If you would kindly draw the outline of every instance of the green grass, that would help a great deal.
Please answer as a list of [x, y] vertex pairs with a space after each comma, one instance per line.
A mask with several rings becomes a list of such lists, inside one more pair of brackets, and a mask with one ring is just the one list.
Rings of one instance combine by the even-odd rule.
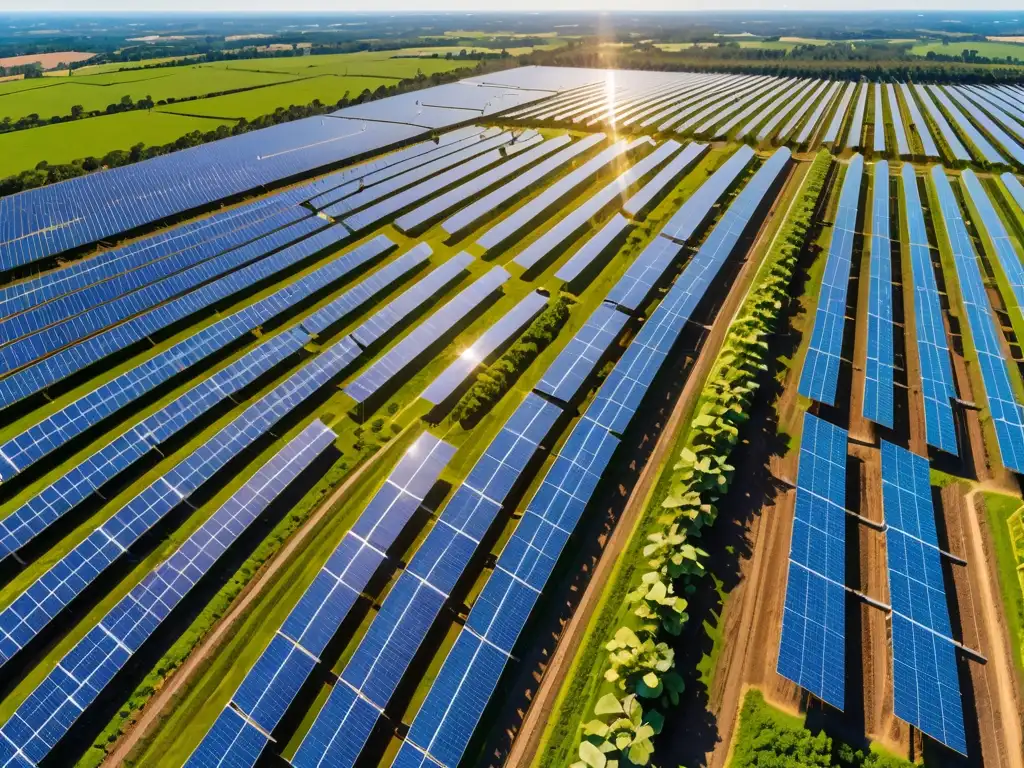
[[207, 118], [196, 118], [143, 110], [0, 134], [0, 177], [17, 173], [34, 167], [41, 161], [58, 164], [90, 156], [100, 157], [113, 150], [127, 150], [139, 141], [151, 146], [169, 143], [192, 131], [211, 131], [228, 122]]
[[940, 42], [923, 42], [913, 46], [908, 50], [912, 55], [925, 56], [930, 52], [947, 56], [961, 56], [964, 50], [975, 50], [979, 56], [994, 59], [1005, 59], [1009, 57], [1024, 60], [1024, 45], [1004, 42], [993, 42], [966, 41], [962, 42], [950, 42], [947, 46]]
[[1018, 547], [1016, 551], [1010, 525], [1012, 516], [1024, 505], [1020, 498], [993, 492], [985, 491], [983, 495], [985, 508], [994, 543], [1001, 598], [1003, 602], [1003, 610], [1013, 650], [1013, 657], [1019, 680], [1024, 678], [1024, 590], [1019, 569], [1024, 563], [1024, 548]]

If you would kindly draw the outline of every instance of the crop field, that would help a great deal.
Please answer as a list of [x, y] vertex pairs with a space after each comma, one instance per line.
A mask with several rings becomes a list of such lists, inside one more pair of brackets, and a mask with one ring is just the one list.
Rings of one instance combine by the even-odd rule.
[[[0, 485], [0, 764], [101, 766], [330, 765], [544, 766], [634, 764], [730, 766], [729, 758], [801, 744], [834, 761], [856, 748], [887, 756], [891, 766], [1022, 768], [1020, 561], [1024, 418], [1020, 333], [1024, 333], [1024, 138], [1013, 131], [1016, 91], [999, 86], [917, 86], [693, 73], [517, 68], [285, 124], [0, 199]], [[293, 78], [231, 95], [0, 135], [0, 157], [11, 140], [95, 124], [95, 142], [255, 116], [282, 88], [312, 99], [328, 83], [375, 81], [362, 66], [400, 72], [407, 60], [337, 57], [300, 76], [297, 59], [263, 60], [217, 74]]]
[[911, 47], [910, 52], [916, 55], [925, 56], [930, 52], [950, 56], [960, 56], [964, 50], [975, 50], [979, 56], [995, 59], [1009, 58], [1024, 59], [1024, 45], [1006, 42], [976, 41], [957, 42], [951, 41], [948, 45], [940, 42], [922, 42]]

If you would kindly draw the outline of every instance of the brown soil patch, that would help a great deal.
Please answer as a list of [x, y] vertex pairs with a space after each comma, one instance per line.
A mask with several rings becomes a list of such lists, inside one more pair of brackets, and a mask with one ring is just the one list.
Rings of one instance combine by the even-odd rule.
[[6, 68], [8, 67], [23, 66], [35, 63], [41, 64], [44, 70], [57, 68], [61, 64], [68, 64], [93, 58], [97, 54], [72, 51], [29, 55], [0, 58], [0, 67]]

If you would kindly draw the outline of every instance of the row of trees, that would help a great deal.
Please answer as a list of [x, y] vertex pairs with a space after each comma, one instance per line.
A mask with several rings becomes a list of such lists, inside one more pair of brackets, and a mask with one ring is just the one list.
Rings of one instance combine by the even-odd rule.
[[698, 401], [684, 447], [672, 471], [670, 487], [643, 552], [646, 562], [625, 600], [629, 615], [606, 645], [607, 657], [604, 678], [612, 688], [597, 701], [593, 719], [584, 726], [575, 768], [609, 768], [626, 765], [647, 765], [653, 752], [653, 740], [664, 724], [663, 710], [677, 704], [683, 687], [669, 641], [680, 634], [688, 619], [686, 595], [693, 594], [705, 572], [706, 553], [692, 542], [717, 519], [716, 503], [729, 489], [734, 469], [728, 462], [759, 386], [758, 377], [766, 368], [767, 340], [778, 324], [800, 253], [808, 238], [814, 214], [832, 162], [830, 154], [822, 149], [811, 166], [805, 184], [738, 315], [730, 327]]
[[[372, 92], [367, 89], [354, 98], [344, 97], [336, 103], [328, 104], [315, 100], [309, 104], [278, 108], [273, 112], [251, 120], [241, 119], [232, 126], [221, 125], [210, 131], [193, 131], [168, 144], [149, 146], [138, 142], [127, 149], [112, 150], [101, 157], [91, 156], [74, 160], [68, 163], [54, 164], [44, 161], [39, 162], [34, 168], [0, 179], [0, 197], [57, 182], [107, 168], [119, 167], [191, 147], [259, 129], [308, 117], [327, 114], [346, 107], [426, 87], [454, 81], [466, 76], [466, 69], [451, 72], [406, 79], [391, 85], [382, 85]], [[503, 61], [487, 61], [477, 63], [476, 72], [481, 73], [505, 68], [508, 64]]]
[[472, 422], [485, 413], [505, 395], [542, 350], [546, 348], [556, 337], [568, 318], [572, 299], [565, 293], [552, 298], [546, 309], [538, 316], [517, 341], [513, 343], [499, 359], [477, 375], [476, 380], [455, 406], [450, 415], [451, 421]]

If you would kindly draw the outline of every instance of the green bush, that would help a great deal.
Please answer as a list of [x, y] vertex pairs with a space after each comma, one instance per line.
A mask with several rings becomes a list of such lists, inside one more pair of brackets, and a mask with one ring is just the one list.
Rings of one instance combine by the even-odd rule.
[[488, 410], [506, 394], [518, 378], [529, 366], [541, 351], [555, 339], [567, 320], [572, 299], [566, 295], [562, 294], [553, 298], [547, 307], [532, 323], [519, 340], [513, 343], [503, 355], [484, 371], [478, 374], [475, 382], [454, 407], [451, 413], [451, 420], [470, 422]]
[[[776, 328], [795, 271], [797, 259], [806, 242], [832, 159], [824, 149], [813, 162], [805, 183], [727, 334], [698, 400], [690, 430], [677, 463], [673, 467], [669, 492], [656, 511], [657, 525], [643, 549], [644, 566], [624, 572], [635, 586], [625, 597], [628, 625], [619, 626], [605, 646], [607, 653], [604, 678], [613, 688], [597, 702], [594, 719], [585, 725], [574, 768], [602, 768], [614, 760], [619, 765], [647, 765], [653, 748], [646, 743], [660, 731], [664, 718], [660, 710], [678, 704], [683, 683], [675, 668], [675, 660], [667, 641], [680, 634], [688, 619], [684, 594], [691, 594], [705, 571], [704, 562], [707, 554], [689, 541], [717, 519], [716, 502], [728, 491], [734, 469], [728, 462], [759, 386], [757, 379], [766, 368], [767, 339]], [[590, 668], [579, 667], [576, 674], [590, 675]], [[829, 765], [811, 761], [801, 765]], [[812, 761], [813, 752], [803, 756]]]

